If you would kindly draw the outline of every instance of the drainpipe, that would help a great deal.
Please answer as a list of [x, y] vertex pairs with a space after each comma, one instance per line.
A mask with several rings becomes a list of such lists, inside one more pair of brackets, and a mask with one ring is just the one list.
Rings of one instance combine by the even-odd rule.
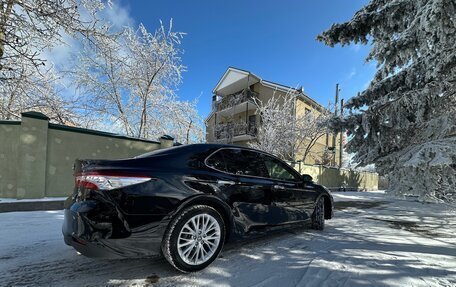
[[[343, 148], [343, 128], [341, 128], [340, 133], [339, 153], [339, 169], [342, 168], [342, 164], [343, 164], [342, 160], [343, 152], [342, 154]], [[342, 119], [344, 115], [343, 116], [344, 103], [344, 99], [341, 99], [341, 101], [340, 105], [341, 105], [340, 109], [341, 115], [340, 113]]]
[[[334, 116], [337, 117], [338, 115], [338, 110], [339, 94], [340, 88], [339, 90], [339, 85], [337, 82], [336, 86], [335, 103], [335, 107]], [[333, 166], [336, 166], [336, 144], [337, 132], [335, 133], [333, 133], [333, 137], [332, 146], [334, 150], [333, 151]]]

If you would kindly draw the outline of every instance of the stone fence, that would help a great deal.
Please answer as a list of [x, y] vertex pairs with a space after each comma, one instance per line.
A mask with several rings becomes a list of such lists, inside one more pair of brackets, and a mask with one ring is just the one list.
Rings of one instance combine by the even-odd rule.
[[379, 180], [379, 176], [377, 173], [367, 172], [360, 172], [348, 169], [341, 169], [316, 165], [307, 165], [301, 164], [301, 167], [297, 164], [293, 167], [302, 174], [310, 174], [316, 183], [323, 185], [332, 190], [339, 190], [344, 187], [347, 190], [356, 190], [360, 191], [373, 190], [378, 190]]

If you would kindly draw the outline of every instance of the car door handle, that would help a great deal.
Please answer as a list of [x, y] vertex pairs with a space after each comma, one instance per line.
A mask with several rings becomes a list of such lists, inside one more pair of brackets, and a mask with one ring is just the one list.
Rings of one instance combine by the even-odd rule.
[[274, 189], [284, 190], [286, 188], [284, 186], [278, 185], [274, 185], [274, 187], [273, 185]]
[[235, 181], [219, 180], [217, 180], [217, 183], [220, 185], [235, 185], [236, 183]]

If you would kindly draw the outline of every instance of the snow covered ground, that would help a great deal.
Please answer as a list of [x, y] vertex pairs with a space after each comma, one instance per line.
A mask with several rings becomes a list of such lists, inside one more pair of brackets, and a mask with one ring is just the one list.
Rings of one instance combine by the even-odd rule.
[[63, 215], [61, 211], [51, 211], [0, 213], [0, 286], [281, 286], [456, 286], [456, 211], [447, 206], [439, 204], [427, 204], [390, 198], [379, 192], [348, 192], [333, 194], [337, 202], [334, 220], [327, 221], [326, 229], [322, 232], [304, 229], [278, 233], [266, 238], [227, 246], [221, 256], [208, 268], [195, 274], [182, 274], [175, 271], [162, 259], [133, 259], [111, 260], [90, 259], [76, 254], [74, 250], [63, 243], [61, 229]]

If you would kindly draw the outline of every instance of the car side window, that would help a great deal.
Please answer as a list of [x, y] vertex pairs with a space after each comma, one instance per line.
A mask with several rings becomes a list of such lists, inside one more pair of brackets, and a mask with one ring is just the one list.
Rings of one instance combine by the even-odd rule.
[[263, 160], [263, 154], [252, 151], [246, 150], [242, 150], [242, 155], [245, 162], [244, 171], [244, 175], [247, 175], [259, 177], [263, 177], [267, 178], [268, 176], [268, 172]]
[[290, 168], [283, 163], [276, 159], [265, 155], [264, 158], [265, 165], [267, 169], [270, 178], [274, 179], [285, 180], [294, 181], [298, 181], [300, 180], [295, 173], [290, 170]]

